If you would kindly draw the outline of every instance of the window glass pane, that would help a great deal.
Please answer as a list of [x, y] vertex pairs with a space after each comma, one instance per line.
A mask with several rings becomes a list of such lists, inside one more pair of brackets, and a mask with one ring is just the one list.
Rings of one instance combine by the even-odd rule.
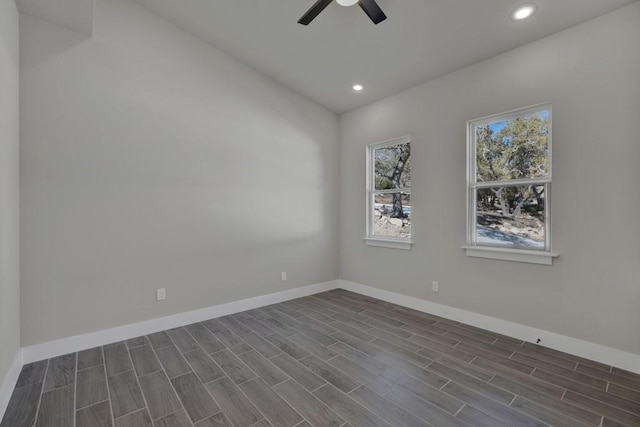
[[476, 155], [476, 178], [478, 182], [496, 181], [503, 181], [544, 177], [548, 176], [548, 153], [549, 115], [548, 110], [508, 120], [494, 122], [484, 126], [475, 127]]
[[410, 166], [410, 143], [407, 143], [386, 147], [374, 149], [375, 190], [394, 189], [403, 187], [409, 189], [411, 185]]
[[476, 194], [477, 198], [477, 219], [476, 240], [478, 244], [515, 247], [536, 250], [545, 250], [545, 205], [546, 195], [545, 186], [513, 186], [478, 189]]
[[404, 193], [389, 193], [385, 194], [378, 194], [374, 195], [374, 210], [373, 215], [374, 231], [374, 235], [381, 236], [403, 238], [410, 238], [411, 234], [411, 205], [410, 194]]

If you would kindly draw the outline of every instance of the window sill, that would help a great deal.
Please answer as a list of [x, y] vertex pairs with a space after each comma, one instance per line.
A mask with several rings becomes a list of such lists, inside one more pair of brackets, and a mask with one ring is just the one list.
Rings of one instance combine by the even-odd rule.
[[493, 247], [464, 245], [463, 248], [466, 252], [466, 256], [501, 260], [528, 263], [547, 265], [552, 265], [553, 259], [559, 256], [559, 254], [550, 252], [516, 249]]
[[377, 237], [364, 237], [365, 244], [369, 246], [382, 247], [396, 249], [407, 250], [411, 250], [413, 242], [407, 240], [393, 239], [389, 239]]

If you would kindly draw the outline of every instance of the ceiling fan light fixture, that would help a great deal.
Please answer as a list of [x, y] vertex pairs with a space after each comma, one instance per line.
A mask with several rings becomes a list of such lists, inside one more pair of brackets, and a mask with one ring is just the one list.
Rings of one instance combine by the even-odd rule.
[[364, 88], [365, 87], [361, 84], [354, 84], [352, 87], [353, 90], [357, 92], [362, 91]]
[[530, 17], [534, 14], [536, 10], [536, 6], [533, 4], [527, 4], [519, 7], [513, 11], [511, 15], [512, 19], [516, 21], [523, 20]]
[[347, 7], [350, 6], [354, 5], [360, 0], [336, 0], [339, 5]]

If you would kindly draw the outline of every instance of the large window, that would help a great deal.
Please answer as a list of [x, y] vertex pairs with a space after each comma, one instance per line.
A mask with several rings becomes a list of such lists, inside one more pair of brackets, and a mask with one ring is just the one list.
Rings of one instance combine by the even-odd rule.
[[468, 122], [468, 200], [467, 255], [546, 264], [552, 261], [550, 226], [550, 215], [551, 209], [550, 192], [552, 179], [551, 168], [551, 105], [545, 104], [476, 120]]
[[410, 140], [409, 136], [370, 145], [367, 148], [367, 236], [366, 241], [369, 245], [389, 247], [404, 249], [410, 249], [411, 241], [411, 171]]

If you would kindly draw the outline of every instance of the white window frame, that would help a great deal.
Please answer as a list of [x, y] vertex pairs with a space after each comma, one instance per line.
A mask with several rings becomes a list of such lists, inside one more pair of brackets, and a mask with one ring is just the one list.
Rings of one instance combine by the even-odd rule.
[[[552, 152], [552, 105], [548, 102], [472, 120], [467, 122], [467, 243], [463, 246], [467, 256], [548, 265], [552, 265], [553, 258], [559, 255], [552, 251], [551, 216]], [[542, 112], [547, 110], [549, 115], [548, 128], [548, 176], [540, 178], [485, 182], [477, 180], [477, 166], [475, 129], [496, 122], [510, 120], [520, 117]], [[486, 188], [520, 186], [529, 186], [532, 185], [545, 186], [545, 244], [543, 250], [521, 248], [482, 244], [477, 243], [477, 189]]]
[[[398, 189], [384, 190], [375, 190], [375, 150], [381, 148], [409, 143], [411, 144], [411, 136], [402, 137], [371, 144], [366, 147], [366, 159], [367, 163], [366, 174], [366, 188], [367, 192], [366, 197], [366, 236], [364, 239], [366, 245], [371, 246], [391, 248], [395, 249], [410, 250], [413, 244], [412, 240], [408, 238], [391, 237], [375, 235], [374, 218], [374, 198], [376, 194], [395, 193], [399, 192], [411, 195], [411, 188], [402, 187]], [[411, 227], [411, 236], [413, 236], [413, 221]], [[411, 218], [413, 218], [413, 208], [412, 206]]]

